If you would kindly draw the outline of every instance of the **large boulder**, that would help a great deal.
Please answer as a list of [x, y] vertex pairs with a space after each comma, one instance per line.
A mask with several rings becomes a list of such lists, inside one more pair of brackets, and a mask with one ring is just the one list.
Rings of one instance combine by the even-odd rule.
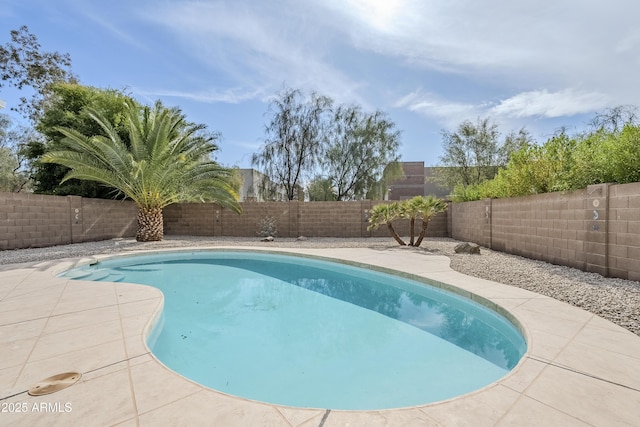
[[466, 242], [457, 245], [454, 249], [455, 253], [459, 253], [474, 254], [480, 255], [480, 248], [477, 244]]

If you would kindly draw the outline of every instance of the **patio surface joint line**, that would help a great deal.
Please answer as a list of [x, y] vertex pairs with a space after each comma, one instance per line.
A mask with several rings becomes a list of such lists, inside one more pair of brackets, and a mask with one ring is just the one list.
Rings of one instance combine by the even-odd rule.
[[[137, 355], [121, 360], [96, 368], [90, 370], [83, 373], [83, 376], [90, 373], [119, 364], [120, 363], [130, 361], [130, 360], [150, 354], [150, 351], [142, 354]], [[0, 397], [0, 401], [8, 399], [28, 392], [28, 390], [26, 390], [4, 397]]]
[[324, 414], [323, 417], [320, 422], [318, 426], [319, 427], [323, 427], [331, 411], [331, 409], [327, 409]]
[[[0, 324], [0, 327], [9, 326], [39, 320], [54, 318], [67, 315], [74, 314], [100, 309], [118, 306], [119, 302], [114, 304], [111, 304], [94, 307], [89, 308], [80, 310], [61, 313], [48, 315], [29, 319], [21, 320], [16, 322], [10, 323]], [[123, 304], [128, 304], [127, 302]]]
[[588, 377], [601, 381], [614, 385], [628, 389], [636, 392], [640, 392], [640, 389], [634, 388], [634, 387], [623, 384], [610, 380], [575, 369], [565, 365], [556, 364], [556, 363], [546, 360], [530, 356], [528, 356], [529, 359], [537, 361], [546, 364], [546, 365], [555, 367], [571, 372]]
[[2, 397], [0, 398], [0, 402], [1, 401], [12, 398], [13, 397], [18, 396], [20, 395], [28, 392], [28, 390], [25, 390], [8, 396]]

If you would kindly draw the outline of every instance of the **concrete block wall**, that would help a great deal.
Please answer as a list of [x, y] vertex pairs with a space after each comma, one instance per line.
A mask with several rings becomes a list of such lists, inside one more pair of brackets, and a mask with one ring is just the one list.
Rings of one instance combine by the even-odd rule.
[[70, 205], [69, 198], [61, 197], [23, 193], [0, 193], [0, 250], [33, 247], [41, 247], [72, 243], [72, 234], [69, 209]]
[[500, 251], [581, 269], [585, 269], [587, 256], [586, 247], [587, 238], [585, 210], [585, 191], [566, 193], [554, 193], [508, 199], [491, 200], [491, 248]]
[[608, 196], [608, 217], [609, 221], [608, 234], [608, 267], [610, 276], [640, 281], [640, 183], [631, 183], [633, 184], [613, 185], [609, 187]]
[[131, 202], [82, 198], [77, 196], [55, 196], [24, 193], [0, 193], [0, 250], [35, 247], [44, 247], [56, 245], [108, 239], [109, 238], [135, 236], [137, 207]]
[[72, 221], [72, 227], [76, 225], [76, 215], [79, 214], [79, 223], [81, 228], [76, 232], [73, 233], [74, 242], [104, 240], [118, 237], [130, 237], [135, 236], [137, 227], [137, 218], [138, 208], [133, 202], [129, 201], [106, 200], [100, 199], [83, 198], [76, 196], [68, 196], [72, 202], [77, 199], [81, 199], [81, 208], [79, 213], [76, 213], [74, 207], [71, 213]]
[[473, 242], [485, 247], [491, 247], [491, 199], [476, 201], [450, 204], [448, 209], [450, 218], [449, 232], [451, 237], [457, 240]]
[[[516, 198], [451, 204], [447, 213], [438, 215], [429, 225], [427, 237], [452, 237], [458, 240], [474, 242], [489, 248], [610, 276], [640, 281], [640, 183], [620, 185], [600, 184], [577, 191], [545, 194]], [[214, 204], [185, 204], [168, 206], [164, 211], [166, 235], [233, 236], [254, 237], [258, 235], [260, 220], [268, 216], [276, 218], [279, 237], [389, 237], [388, 230], [384, 225], [377, 230], [367, 231], [369, 210], [379, 201], [360, 201], [356, 202], [247, 202], [242, 204], [245, 213], [240, 215]], [[28, 194], [24, 193], [0, 193], [0, 250], [48, 246], [94, 240], [135, 236], [137, 208], [132, 202]], [[409, 220], [394, 221], [395, 230], [403, 237], [409, 236]], [[417, 223], [416, 234], [421, 224]]]
[[[243, 214], [238, 215], [230, 209], [221, 207], [216, 204], [186, 204], [172, 205], [164, 209], [165, 234], [170, 235], [223, 236], [257, 237], [261, 230], [261, 221], [268, 217], [275, 218], [278, 237], [294, 238], [299, 236], [318, 237], [389, 237], [387, 227], [383, 226], [376, 230], [368, 231], [368, 213], [372, 206], [384, 202], [364, 201], [352, 202], [242, 202]], [[438, 216], [431, 221], [427, 232], [428, 236], [447, 237], [447, 218], [446, 213]], [[393, 225], [401, 236], [409, 236], [409, 222], [405, 220], [396, 220]], [[422, 223], [418, 222], [415, 227], [420, 227]]]
[[216, 208], [219, 212], [220, 207], [202, 203], [186, 203], [182, 204], [173, 204], [163, 209], [164, 233], [170, 235], [215, 236], [215, 217]]
[[300, 202], [249, 202], [241, 203], [243, 210], [242, 215], [238, 215], [230, 209], [216, 207], [216, 217], [219, 227], [217, 235], [222, 236], [255, 237], [260, 236], [262, 230], [261, 221], [269, 217], [274, 219], [278, 237], [296, 237], [300, 236], [298, 229], [298, 207]]
[[530, 258], [598, 273], [602, 275], [640, 281], [640, 182], [620, 185], [603, 184], [593, 185], [582, 190], [552, 193], [507, 199], [498, 199], [452, 204], [450, 208], [449, 223], [450, 234], [454, 239], [474, 242], [485, 247]]
[[299, 205], [300, 221], [300, 226], [299, 230], [300, 234], [305, 236], [324, 237], [342, 236], [345, 237], [368, 237], [369, 233], [366, 229], [368, 224], [365, 209], [370, 209], [370, 202], [364, 202], [357, 201], [353, 202], [314, 202], [304, 203]]

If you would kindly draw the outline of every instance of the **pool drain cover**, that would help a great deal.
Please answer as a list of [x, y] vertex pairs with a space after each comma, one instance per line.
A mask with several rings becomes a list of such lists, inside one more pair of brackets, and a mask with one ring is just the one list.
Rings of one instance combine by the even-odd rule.
[[67, 372], [52, 376], [43, 380], [31, 388], [28, 392], [29, 395], [34, 396], [38, 396], [50, 394], [64, 389], [76, 383], [81, 378], [82, 374], [77, 372]]

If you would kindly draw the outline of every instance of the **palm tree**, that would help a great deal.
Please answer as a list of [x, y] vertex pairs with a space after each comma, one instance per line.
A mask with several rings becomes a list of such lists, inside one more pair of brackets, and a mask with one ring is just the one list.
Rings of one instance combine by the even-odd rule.
[[95, 110], [87, 109], [88, 114], [104, 129], [105, 135], [87, 137], [76, 130], [64, 128], [58, 130], [67, 137], [63, 140], [63, 150], [46, 153], [42, 158], [44, 162], [61, 164], [71, 169], [62, 180], [77, 179], [96, 181], [118, 190], [122, 194], [135, 202], [139, 207], [136, 240], [141, 241], [155, 241], [163, 239], [163, 224], [162, 209], [172, 203], [200, 201], [215, 201], [240, 213], [241, 209], [237, 201], [237, 196], [231, 184], [232, 171], [219, 165], [210, 159], [211, 153], [217, 149], [213, 136], [203, 136], [204, 126], [188, 123], [179, 109], [165, 107], [159, 102], [152, 108], [147, 106], [140, 108], [135, 102], [127, 102], [126, 119], [129, 125], [130, 145], [123, 143], [113, 126], [105, 117]]
[[448, 204], [443, 200], [430, 195], [425, 197], [417, 197], [415, 203], [418, 208], [418, 215], [422, 220], [422, 228], [419, 236], [414, 245], [414, 246], [419, 247], [426, 234], [427, 228], [430, 221], [433, 217], [439, 213], [446, 211]]
[[400, 216], [410, 220], [410, 240], [409, 245], [412, 246], [414, 245], [415, 228], [415, 220], [419, 217], [421, 212], [423, 196], [417, 196], [405, 201], [400, 205]]
[[373, 206], [369, 213], [370, 213], [368, 230], [377, 229], [380, 225], [385, 224], [387, 225], [389, 231], [393, 237], [400, 245], [405, 246], [406, 244], [395, 231], [391, 222], [401, 216], [401, 205], [397, 202], [388, 204], [380, 204]]

